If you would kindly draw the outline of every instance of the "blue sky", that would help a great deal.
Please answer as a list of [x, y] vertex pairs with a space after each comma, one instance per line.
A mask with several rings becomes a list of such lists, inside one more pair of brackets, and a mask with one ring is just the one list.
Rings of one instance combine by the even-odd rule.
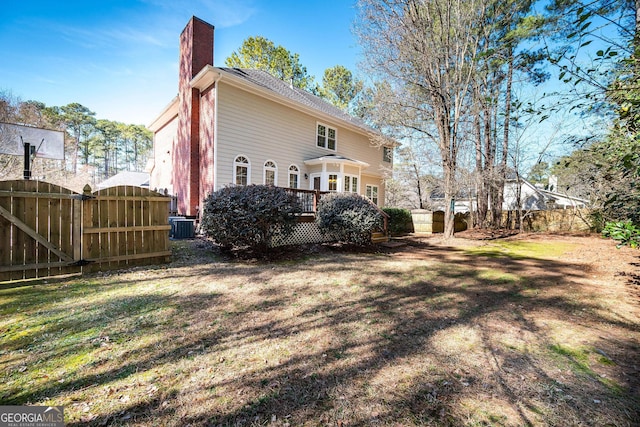
[[0, 64], [0, 90], [22, 100], [38, 100], [49, 106], [79, 102], [96, 113], [97, 118], [148, 125], [177, 93], [178, 37], [192, 15], [215, 25], [214, 65], [223, 67], [225, 59], [249, 37], [260, 35], [300, 56], [300, 61], [319, 82], [325, 69], [340, 64], [356, 72], [360, 60], [357, 42], [351, 31], [356, 13], [353, 0], [106, 0], [98, 1], [76, 0], [55, 1], [45, 0], [7, 0], [0, 9], [0, 42], [2, 57]]

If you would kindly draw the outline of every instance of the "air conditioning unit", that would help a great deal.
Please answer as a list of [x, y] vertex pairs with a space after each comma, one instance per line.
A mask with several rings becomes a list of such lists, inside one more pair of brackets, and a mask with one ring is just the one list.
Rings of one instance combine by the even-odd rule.
[[174, 219], [171, 223], [171, 228], [170, 237], [174, 237], [172, 238], [177, 239], [195, 238], [195, 220], [191, 219], [181, 218], [179, 219]]

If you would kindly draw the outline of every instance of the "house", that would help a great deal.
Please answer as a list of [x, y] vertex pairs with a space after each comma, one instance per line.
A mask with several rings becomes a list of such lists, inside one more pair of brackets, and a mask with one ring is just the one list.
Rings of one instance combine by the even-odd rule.
[[214, 27], [198, 18], [192, 17], [180, 36], [180, 54], [178, 84], [178, 94], [160, 114], [149, 127], [154, 133], [154, 150], [150, 173], [150, 187], [165, 189], [177, 197], [179, 214], [196, 217], [205, 198], [212, 192], [229, 185], [266, 184], [303, 190], [354, 192], [367, 197], [381, 207], [384, 203], [384, 176], [392, 167], [392, 147], [373, 143], [377, 133], [364, 123], [321, 99], [263, 71], [220, 67], [214, 67]]
[[[526, 211], [547, 210], [555, 209], [582, 208], [588, 206], [589, 202], [586, 200], [553, 191], [543, 189], [538, 187], [525, 179], [515, 176], [515, 174], [511, 174], [505, 183], [504, 192], [503, 211], [517, 210], [519, 208]], [[518, 196], [518, 187], [521, 193]]]
[[[586, 200], [560, 193], [540, 188], [525, 179], [521, 177], [517, 177], [515, 173], [511, 173], [507, 178], [504, 184], [502, 211], [512, 211], [520, 209], [527, 211], [535, 211], [556, 209], [579, 208], [587, 207], [589, 202]], [[467, 190], [461, 190], [456, 197], [454, 205], [455, 213], [466, 213], [477, 210], [477, 194], [474, 188]], [[430, 202], [434, 206], [434, 210], [445, 210], [444, 195], [441, 191], [435, 190], [430, 195]]]
[[97, 188], [100, 189], [112, 187], [123, 185], [136, 186], [140, 187], [149, 188], [149, 180], [150, 178], [149, 173], [143, 172], [123, 171], [97, 184]]

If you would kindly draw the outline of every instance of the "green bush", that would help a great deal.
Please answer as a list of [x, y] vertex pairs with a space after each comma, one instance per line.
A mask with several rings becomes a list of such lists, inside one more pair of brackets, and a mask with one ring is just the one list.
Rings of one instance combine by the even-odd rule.
[[633, 248], [640, 248], [640, 228], [636, 226], [629, 220], [625, 221], [619, 222], [607, 222], [602, 232], [603, 237], [609, 237], [618, 242], [617, 246], [618, 248], [627, 245]]
[[414, 232], [412, 217], [410, 211], [406, 209], [396, 208], [384, 208], [382, 209], [389, 217], [388, 227], [390, 234], [397, 235]]
[[266, 251], [272, 237], [276, 234], [285, 237], [291, 234], [297, 221], [296, 214], [302, 213], [297, 197], [286, 192], [284, 188], [261, 185], [250, 185], [248, 186], [227, 187], [213, 193], [205, 199], [201, 222], [201, 228], [204, 233], [226, 249], [249, 248], [259, 251]]
[[343, 242], [359, 245], [366, 245], [371, 244], [371, 232], [383, 227], [383, 217], [379, 210], [370, 201], [355, 193], [330, 193], [322, 196], [317, 207], [316, 221], [322, 234], [331, 235]]

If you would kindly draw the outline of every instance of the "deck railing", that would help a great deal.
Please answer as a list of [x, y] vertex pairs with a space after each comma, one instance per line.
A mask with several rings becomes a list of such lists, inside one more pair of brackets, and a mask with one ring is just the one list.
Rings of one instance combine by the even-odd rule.
[[[323, 194], [327, 194], [330, 193], [326, 191], [285, 188], [287, 193], [295, 195], [301, 203], [303, 214], [315, 214], [316, 212], [318, 202]], [[372, 201], [367, 199], [378, 211], [381, 215], [383, 219], [383, 228], [381, 231], [387, 234], [388, 228], [389, 215], [386, 213]]]
[[302, 207], [302, 214], [315, 214], [318, 202], [322, 194], [326, 194], [329, 192], [325, 192], [317, 190], [305, 190], [301, 189], [285, 188], [286, 192], [290, 194], [295, 195], [298, 199]]

